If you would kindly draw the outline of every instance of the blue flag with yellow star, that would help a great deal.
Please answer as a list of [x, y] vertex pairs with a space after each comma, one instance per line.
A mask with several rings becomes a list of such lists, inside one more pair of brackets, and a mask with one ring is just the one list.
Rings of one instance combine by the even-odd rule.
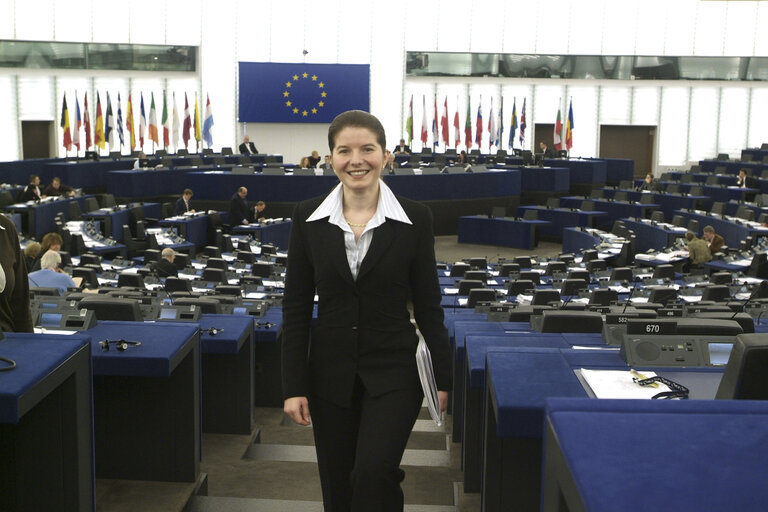
[[369, 79], [370, 65], [281, 63], [239, 62], [239, 122], [281, 123], [329, 123], [339, 114], [345, 111], [355, 109], [368, 111], [370, 86]]

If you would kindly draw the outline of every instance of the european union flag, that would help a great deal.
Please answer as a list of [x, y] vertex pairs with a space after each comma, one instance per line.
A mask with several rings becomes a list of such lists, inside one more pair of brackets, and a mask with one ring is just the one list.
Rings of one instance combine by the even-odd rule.
[[329, 123], [339, 114], [350, 109], [369, 110], [369, 65], [239, 62], [239, 122], [281, 123]]

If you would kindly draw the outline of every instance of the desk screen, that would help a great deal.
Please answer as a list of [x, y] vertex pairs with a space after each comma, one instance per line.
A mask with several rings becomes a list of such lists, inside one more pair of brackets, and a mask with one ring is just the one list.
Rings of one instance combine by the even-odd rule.
[[62, 314], [58, 313], [41, 313], [40, 325], [44, 327], [59, 327], [61, 322]]
[[733, 343], [717, 343], [709, 342], [708, 346], [710, 361], [709, 361], [711, 365], [725, 365], [728, 363], [729, 357], [733, 347]]
[[167, 319], [169, 320], [176, 319], [177, 315], [176, 314], [176, 310], [173, 308], [161, 308], [159, 318], [162, 319]]

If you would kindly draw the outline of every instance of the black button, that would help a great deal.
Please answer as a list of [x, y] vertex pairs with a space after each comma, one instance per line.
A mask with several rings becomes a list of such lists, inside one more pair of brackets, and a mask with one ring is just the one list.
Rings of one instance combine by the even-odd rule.
[[357, 330], [358, 328], [356, 325], [354, 326], [352, 326], [352, 330]]

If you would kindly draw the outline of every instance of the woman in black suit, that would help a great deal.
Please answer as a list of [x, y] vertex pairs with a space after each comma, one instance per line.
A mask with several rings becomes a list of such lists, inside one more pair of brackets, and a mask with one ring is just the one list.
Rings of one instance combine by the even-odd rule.
[[[397, 196], [379, 179], [387, 156], [384, 129], [375, 117], [363, 111], [349, 111], [338, 116], [331, 124], [328, 136], [334, 170], [341, 183], [327, 196], [308, 200], [297, 205], [293, 217], [284, 295], [282, 356], [284, 411], [297, 423], [308, 426], [311, 412], [325, 511], [402, 511], [404, 498], [399, 484], [405, 476], [398, 466], [423, 400], [415, 357], [418, 340], [407, 306], [412, 301], [415, 319], [432, 355], [441, 409], [445, 410], [450, 383], [450, 357], [447, 331], [444, 326], [435, 261], [431, 212], [423, 205]], [[317, 323], [312, 326], [313, 296], [318, 295]]]

